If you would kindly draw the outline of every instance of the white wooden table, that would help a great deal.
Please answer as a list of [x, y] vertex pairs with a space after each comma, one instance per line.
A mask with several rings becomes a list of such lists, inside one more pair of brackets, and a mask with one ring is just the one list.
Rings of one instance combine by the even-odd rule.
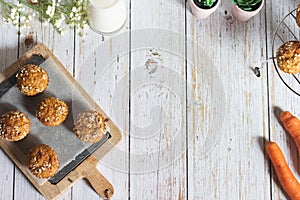
[[[137, 199], [248, 199], [288, 199], [278, 182], [264, 151], [264, 145], [267, 140], [276, 141], [282, 149], [292, 170], [299, 180], [299, 159], [295, 144], [278, 122], [274, 111], [275, 107], [290, 111], [300, 117], [300, 98], [284, 86], [275, 71], [272, 62], [267, 63], [263, 62], [271, 56], [271, 44], [274, 32], [280, 21], [287, 13], [296, 7], [298, 1], [267, 1], [260, 14], [245, 23], [237, 21], [231, 16], [231, 4], [229, 0], [223, 0], [217, 11], [206, 20], [197, 21], [192, 17], [189, 5], [183, 0], [126, 0], [128, 8], [128, 21], [121, 32], [152, 27], [169, 29], [197, 41], [211, 58], [221, 79], [225, 95], [219, 97], [219, 104], [224, 106], [224, 123], [220, 130], [221, 136], [214, 147], [205, 157], [201, 148], [205, 134], [214, 134], [201, 129], [206, 123], [192, 120], [198, 115], [209, 115], [209, 110], [204, 107], [192, 115], [188, 110], [190, 96], [185, 86], [176, 89], [177, 95], [174, 101], [158, 87], [150, 88], [141, 84], [141, 78], [135, 72], [136, 63], [146, 58], [125, 56], [119, 61], [119, 67], [108, 69], [102, 90], [96, 94], [102, 98], [96, 100], [120, 127], [124, 136], [119, 145], [100, 162], [99, 169], [115, 187], [114, 200]], [[110, 37], [103, 37], [88, 29], [83, 39], [71, 30], [62, 36], [56, 33], [52, 27], [42, 26], [37, 20], [21, 36], [17, 35], [15, 27], [4, 25], [0, 30], [0, 69], [5, 69], [21, 55], [37, 43], [43, 43], [50, 48], [75, 78], [91, 51], [104, 42], [109, 41]], [[0, 150], [0, 200], [16, 199], [21, 200], [44, 199], [3, 152]], [[87, 199], [101, 199], [85, 181], [81, 180], [59, 198], [76, 200]], [[186, 70], [183, 63], [182, 69], [177, 69], [180, 76], [195, 84], [192, 89], [197, 90], [198, 83], [192, 71]], [[163, 144], [176, 146], [182, 154], [176, 152], [152, 154], [164, 148]], [[120, 87], [123, 93], [117, 101], [118, 109], [112, 108], [116, 87]], [[97, 85], [98, 69], [84, 71], [85, 75], [95, 80]], [[179, 144], [173, 144], [174, 132], [181, 129]], [[152, 120], [156, 123], [152, 130], [138, 129], [137, 124], [145, 128]], [[252, 71], [254, 66], [261, 66], [261, 77], [257, 77]], [[168, 162], [165, 166], [150, 168], [152, 160], [157, 160], [158, 164]], [[211, 98], [210, 94], [203, 94], [192, 90], [204, 101]], [[193, 56], [194, 51], [187, 49], [182, 56]], [[215, 127], [221, 126], [221, 121], [211, 119]], [[111, 42], [111, 52], [120, 47]], [[173, 41], [181, 44], [183, 48], [187, 45], [184, 41]], [[118, 168], [111, 167], [109, 163], [119, 163]], [[156, 99], [152, 96], [160, 92], [162, 97]], [[139, 153], [146, 159], [134, 159]], [[119, 85], [123, 77], [127, 78], [124, 85]], [[143, 136], [155, 133], [152, 139]], [[175, 108], [179, 100], [182, 109]], [[164, 123], [158, 120], [163, 117]], [[172, 79], [171, 75], [165, 79]], [[215, 79], [211, 75], [208, 79]], [[181, 120], [178, 126], [177, 119]], [[88, 91], [95, 86], [91, 86]]]

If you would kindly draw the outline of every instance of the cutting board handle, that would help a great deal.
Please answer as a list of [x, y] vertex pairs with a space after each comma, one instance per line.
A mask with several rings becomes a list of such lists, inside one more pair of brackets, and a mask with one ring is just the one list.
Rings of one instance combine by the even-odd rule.
[[88, 163], [87, 167], [84, 169], [82, 169], [82, 173], [85, 179], [86, 178], [87, 179], [93, 188], [101, 197], [105, 199], [109, 199], [113, 196], [114, 192], [114, 188], [113, 187], [107, 179], [97, 170], [96, 166], [98, 162], [98, 160], [92, 155], [85, 160], [86, 163]]
[[4, 81], [5, 79], [6, 81], [6, 77], [4, 73], [2, 72], [0, 72], [0, 83]]

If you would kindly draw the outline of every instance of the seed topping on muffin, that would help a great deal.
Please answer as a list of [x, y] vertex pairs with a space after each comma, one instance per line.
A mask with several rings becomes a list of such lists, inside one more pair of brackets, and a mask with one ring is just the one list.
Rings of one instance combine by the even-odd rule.
[[48, 178], [52, 176], [58, 171], [59, 167], [59, 162], [58, 157], [56, 153], [49, 145], [45, 144], [41, 144], [41, 145], [36, 146], [29, 151], [27, 160], [28, 169], [36, 176], [40, 178]]
[[21, 93], [22, 93], [27, 96], [33, 96], [43, 92], [47, 87], [49, 82], [49, 79], [48, 74], [42, 67], [35, 65], [31, 64], [27, 64], [22, 68], [20, 70], [17, 74], [16, 76], [17, 80], [17, 86]]
[[283, 44], [277, 49], [276, 54], [277, 66], [278, 64], [279, 69], [285, 72], [290, 74], [294, 74], [300, 72], [300, 41], [288, 41]]
[[36, 115], [37, 117], [44, 125], [49, 126], [57, 126], [61, 124], [61, 123], [65, 121], [68, 115], [68, 107], [66, 103], [62, 100], [59, 99], [55, 97], [47, 97], [41, 101], [37, 108]]
[[28, 134], [30, 130], [30, 120], [28, 116], [24, 113], [19, 111], [11, 111], [2, 115], [0, 119], [0, 137], [4, 138], [9, 141], [18, 141], [26, 137]]
[[94, 143], [99, 142], [103, 137], [106, 131], [106, 125], [104, 116], [100, 113], [96, 111], [90, 110], [92, 111], [85, 111], [78, 114], [75, 120], [73, 129], [75, 133], [78, 138], [85, 142]]

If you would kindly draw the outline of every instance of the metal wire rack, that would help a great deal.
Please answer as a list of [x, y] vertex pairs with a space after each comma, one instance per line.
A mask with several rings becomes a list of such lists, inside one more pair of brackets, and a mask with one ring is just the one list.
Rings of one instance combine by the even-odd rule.
[[276, 60], [276, 50], [284, 43], [288, 41], [297, 41], [299, 40], [300, 28], [297, 26], [296, 21], [296, 8], [289, 13], [285, 16], [276, 29], [275, 32], [272, 43], [272, 58], [276, 71], [280, 78], [287, 87], [296, 94], [300, 96], [300, 73], [296, 74], [289, 74], [282, 71], [278, 68]]

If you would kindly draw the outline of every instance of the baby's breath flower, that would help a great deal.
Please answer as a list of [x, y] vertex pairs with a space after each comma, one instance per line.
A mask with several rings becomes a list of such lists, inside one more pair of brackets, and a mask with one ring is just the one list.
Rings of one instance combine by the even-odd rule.
[[17, 8], [13, 8], [12, 10], [11, 8], [11, 14], [14, 13], [18, 12], [17, 11]]
[[[0, 4], [2, 9], [2, 20], [8, 23], [11, 23], [16, 26], [21, 27], [27, 27], [31, 20], [38, 14], [43, 24], [44, 25], [49, 23], [52, 24], [56, 31], [60, 33], [64, 32], [66, 30], [66, 26], [72, 26], [77, 30], [80, 35], [83, 35], [83, 31], [86, 27], [87, 23], [87, 0], [71, 0], [67, 1], [57, 0], [21, 0], [16, 4], [2, 0], [0, 0]], [[32, 9], [35, 12], [29, 12], [28, 8]]]
[[52, 6], [48, 6], [46, 12], [47, 15], [50, 16], [52, 12]]
[[65, 20], [66, 19], [64, 14], [62, 12], [60, 18], [60, 19]]

